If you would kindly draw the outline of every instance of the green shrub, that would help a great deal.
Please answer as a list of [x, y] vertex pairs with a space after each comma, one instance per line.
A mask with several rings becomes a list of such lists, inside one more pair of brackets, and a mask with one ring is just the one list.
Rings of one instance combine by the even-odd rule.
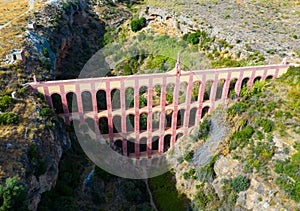
[[144, 27], [146, 26], [146, 19], [143, 17], [139, 19], [133, 19], [130, 24], [131, 26], [132, 31], [135, 32], [139, 31], [140, 30]]
[[11, 112], [5, 112], [1, 114], [0, 115], [0, 125], [2, 125], [17, 124], [19, 121], [19, 119], [17, 115]]
[[210, 129], [211, 124], [211, 120], [210, 120], [207, 118], [206, 118], [199, 124], [198, 137], [199, 139], [203, 139], [205, 141], [208, 137]]
[[0, 209], [1, 211], [12, 210], [21, 210], [23, 211], [28, 210], [28, 205], [27, 192], [23, 183], [18, 180], [14, 177], [12, 178], [8, 178], [7, 177], [5, 186], [0, 185]]
[[13, 101], [12, 97], [11, 97], [7, 95], [0, 97], [0, 111], [2, 111], [2, 112], [6, 110], [13, 102]]
[[184, 156], [184, 160], [188, 162], [190, 162], [192, 160], [194, 153], [194, 151], [190, 151]]
[[237, 193], [242, 192], [240, 191], [244, 191], [248, 189], [250, 185], [249, 179], [245, 176], [240, 175], [232, 179], [231, 184], [230, 184], [233, 190]]
[[45, 117], [51, 117], [55, 115], [55, 112], [51, 109], [48, 107], [43, 107], [40, 112], [40, 116]]
[[264, 132], [268, 133], [272, 131], [274, 128], [274, 122], [268, 119], [264, 118], [261, 118], [256, 121], [256, 126], [261, 127], [263, 128]]

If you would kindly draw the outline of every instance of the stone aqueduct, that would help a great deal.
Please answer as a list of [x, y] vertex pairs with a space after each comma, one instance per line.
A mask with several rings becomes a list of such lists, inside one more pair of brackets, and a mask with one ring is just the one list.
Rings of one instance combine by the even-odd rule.
[[197, 124], [205, 114], [211, 112], [218, 102], [223, 102], [228, 98], [229, 94], [234, 92], [237, 97], [243, 85], [251, 87], [255, 81], [278, 77], [287, 71], [288, 64], [232, 68], [190, 71], [180, 71], [180, 60], [178, 60], [174, 70], [166, 73], [94, 78], [40, 82], [35, 81], [30, 84], [34, 89], [44, 95], [47, 103], [59, 114], [64, 118], [67, 124], [72, 124], [75, 120], [80, 124], [87, 124], [94, 129], [97, 137], [104, 139], [110, 143], [112, 148], [124, 155], [135, 158], [147, 157], [164, 152], [174, 145], [176, 139], [188, 133], [189, 128]]

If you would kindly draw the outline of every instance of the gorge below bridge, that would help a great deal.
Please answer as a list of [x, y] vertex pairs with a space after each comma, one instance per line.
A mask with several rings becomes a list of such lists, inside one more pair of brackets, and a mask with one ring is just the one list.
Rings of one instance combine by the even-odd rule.
[[146, 157], [150, 158], [154, 155], [163, 153], [173, 146], [178, 138], [188, 134], [190, 128], [198, 124], [205, 115], [210, 112], [220, 103], [225, 102], [231, 96], [238, 96], [243, 86], [251, 87], [256, 81], [276, 78], [285, 73], [290, 65], [286, 64], [258, 66], [188, 71], [181, 71], [179, 58], [174, 70], [164, 73], [109, 77], [89, 78], [41, 82], [35, 81], [29, 85], [45, 96], [46, 102], [64, 119], [67, 124], [87, 124], [95, 133], [97, 138], [106, 140], [112, 148], [125, 156], [135, 158]]

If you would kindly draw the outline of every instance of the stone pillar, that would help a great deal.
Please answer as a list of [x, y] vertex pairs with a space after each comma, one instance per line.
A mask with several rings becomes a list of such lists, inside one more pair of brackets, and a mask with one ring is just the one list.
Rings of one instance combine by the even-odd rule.
[[173, 111], [171, 127], [172, 132], [171, 136], [170, 145], [171, 148], [173, 146], [176, 140], [177, 121], [178, 111], [178, 101], [179, 93], [180, 79], [180, 75], [176, 75], [176, 81], [173, 96], [173, 103], [174, 107]]
[[147, 152], [148, 158], [151, 158], [152, 152], [152, 111], [153, 97], [152, 99], [153, 93], [153, 80], [151, 77], [149, 80], [148, 92], [148, 96], [147, 103], [148, 109], [147, 126], [147, 131], [148, 135], [147, 142]]
[[134, 95], [134, 104], [135, 112], [134, 119], [134, 123], [135, 141], [135, 154], [136, 158], [138, 158], [140, 157], [140, 153], [139, 144], [140, 143], [139, 136], [139, 123], [140, 125], [139, 118], [139, 85], [139, 80], [137, 79], [135, 80]]
[[226, 100], [228, 98], [229, 90], [231, 79], [231, 72], [228, 72], [227, 74], [227, 78], [223, 86], [222, 95], [222, 100]]
[[190, 118], [191, 98], [193, 87], [193, 74], [191, 71], [190, 75], [187, 90], [186, 94], [185, 109], [185, 114], [183, 126], [184, 128], [184, 132], [183, 130], [184, 135], [187, 135], [189, 126], [189, 121], [191, 117]]
[[277, 65], [275, 73], [274, 78], [278, 78], [279, 72], [280, 67], [278, 66]]
[[60, 84], [60, 94], [62, 102], [62, 103], [64, 114], [68, 114], [69, 112], [67, 103], [66, 94], [64, 88], [64, 84]]
[[121, 134], [122, 134], [124, 138], [123, 137], [122, 143], [123, 155], [127, 155], [127, 146], [126, 133], [127, 135], [126, 126], [126, 111], [125, 94], [125, 89], [124, 82], [122, 79], [120, 89], [121, 107]]
[[218, 84], [218, 72], [215, 71], [215, 78], [213, 83], [212, 86], [210, 94], [210, 110], [214, 108], [215, 101], [216, 99], [216, 95]]
[[159, 145], [158, 152], [161, 153], [163, 152], [164, 140], [164, 135], [165, 127], [164, 129], [166, 112], [165, 110], [166, 96], [166, 76], [163, 76], [163, 83], [161, 85], [161, 101], [160, 103], [161, 107], [160, 124], [159, 129], [161, 132], [159, 140]]
[[256, 68], [254, 68], [253, 70], [252, 68], [252, 73], [247, 85], [248, 85], [248, 88], [252, 88], [256, 73]]
[[264, 68], [264, 72], [262, 78], [262, 80], [266, 80], [267, 75], [268, 73], [268, 69], [266, 68]]
[[244, 73], [242, 69], [240, 69], [240, 75], [236, 83], [235, 89], [237, 96], [239, 96], [241, 88], [243, 77], [243, 73]]
[[111, 94], [110, 81], [108, 80], [106, 80], [106, 95], [107, 107], [108, 117], [107, 115], [108, 121], [109, 134], [110, 142], [110, 146], [113, 146], [113, 124], [112, 119], [113, 119], [112, 115], [112, 111]]
[[202, 75], [202, 78], [199, 90], [198, 97], [198, 105], [196, 119], [196, 124], [198, 124], [200, 122], [202, 113], [203, 101], [204, 93], [205, 91], [206, 77], [205, 75]]
[[83, 115], [83, 106], [81, 92], [80, 88], [80, 84], [76, 83], [75, 86], [75, 90], [77, 91], [75, 91], [77, 98], [78, 111], [80, 119], [80, 123], [82, 124], [86, 123], [85, 122]]
[[51, 97], [49, 93], [49, 90], [47, 85], [45, 85], [44, 87], [43, 85], [45, 99], [48, 105], [52, 108], [54, 108], [53, 105]]

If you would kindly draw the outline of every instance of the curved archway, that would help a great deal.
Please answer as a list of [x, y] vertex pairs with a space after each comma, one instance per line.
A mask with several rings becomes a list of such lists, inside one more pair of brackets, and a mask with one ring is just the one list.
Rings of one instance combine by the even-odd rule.
[[113, 119], [113, 133], [121, 133], [122, 131], [121, 116], [114, 116]]
[[120, 90], [118, 89], [113, 89], [111, 92], [111, 98], [112, 108], [113, 110], [120, 109], [121, 106], [120, 105], [121, 101], [120, 103], [121, 100], [120, 95]]
[[153, 89], [152, 103], [152, 107], [158, 106], [160, 105], [161, 95], [161, 89], [160, 85], [155, 85]]
[[249, 78], [247, 77], [243, 79], [241, 84], [241, 88], [246, 87], [248, 87]]
[[126, 109], [131, 108], [135, 107], [134, 106], [134, 89], [130, 87], [126, 89], [125, 92], [125, 101]]
[[148, 87], [144, 86], [143, 86], [141, 88], [140, 86], [139, 93], [139, 107], [141, 108], [147, 106], [148, 89]]
[[231, 80], [230, 83], [227, 95], [227, 97], [231, 97], [230, 98], [234, 96], [236, 96], [236, 91], [235, 90], [237, 82], [237, 79], [235, 78]]
[[95, 131], [95, 120], [89, 117], [85, 119], [85, 121], [90, 129], [93, 131]]
[[159, 148], [159, 137], [158, 136], [154, 136], [152, 139], [152, 152], [154, 150], [158, 150]]
[[64, 113], [63, 106], [62, 102], [61, 97], [59, 94], [55, 93], [51, 95], [52, 104], [54, 109], [57, 114], [59, 114]]
[[212, 87], [213, 82], [214, 81], [210, 80], [206, 82], [205, 85], [203, 100], [204, 101], [210, 100], [210, 95]]
[[173, 84], [168, 84], [166, 88], [166, 105], [169, 105], [173, 103], [174, 91], [174, 89], [175, 85]]
[[142, 138], [141, 140], [140, 138], [139, 149], [140, 147], [140, 152], [146, 152], [147, 150], [147, 138]]
[[178, 128], [183, 126], [184, 120], [185, 110], [184, 109], [180, 109], [177, 114], [177, 128]]
[[218, 81], [217, 88], [216, 96], [216, 100], [218, 100], [222, 98], [223, 90], [225, 82], [225, 79], [222, 79]]
[[85, 91], [81, 93], [82, 101], [83, 111], [87, 112], [88, 111], [92, 111], [93, 109], [92, 100], [92, 96], [90, 92], [89, 91]]
[[200, 82], [198, 81], [194, 82], [193, 84], [191, 98], [191, 103], [199, 101], [198, 100], [198, 98], [200, 86]]
[[128, 140], [127, 141], [127, 153], [128, 155], [135, 152], [135, 140], [134, 139], [130, 139]]
[[108, 120], [107, 117], [101, 117], [99, 120], [99, 125], [98, 123], [99, 130], [101, 134], [108, 134], [109, 132]]
[[180, 104], [185, 103], [187, 94], [187, 86], [188, 86], [187, 82], [182, 82], [180, 85], [179, 89], [178, 98], [178, 104]]
[[167, 150], [169, 149], [171, 145], [170, 146], [171, 142], [171, 135], [166, 135], [164, 138], [164, 143], [163, 152], [169, 151]]
[[268, 81], [272, 80], [273, 79], [273, 75], [268, 75], [270, 76], [267, 76], [265, 80]]
[[255, 84], [257, 82], [261, 81], [261, 77], [259, 76], [257, 77], [253, 80], [253, 84]]
[[172, 120], [173, 110], [170, 109], [166, 111], [165, 116], [166, 114], [165, 125], [165, 129], [170, 128], [171, 128], [172, 124]]
[[201, 120], [204, 116], [205, 117], [206, 114], [208, 114], [210, 107], [209, 106], [205, 106], [202, 110], [201, 116]]
[[176, 141], [183, 136], [183, 133], [178, 133], [176, 136]]
[[197, 108], [193, 108], [190, 110], [189, 123], [189, 127], [191, 127], [195, 125], [196, 116], [197, 112]]
[[160, 116], [160, 112], [154, 112], [152, 115], [152, 131], [158, 130], [159, 128]]
[[133, 132], [134, 130], [135, 123], [134, 119], [134, 115], [132, 114], [130, 114], [126, 116], [126, 131], [129, 132]]
[[104, 90], [100, 90], [96, 92], [97, 105], [98, 111], [105, 110], [107, 110], [107, 105], [106, 92]]
[[148, 114], [147, 113], [144, 113], [140, 114], [139, 124], [141, 126], [139, 127], [140, 131], [144, 131], [147, 130], [147, 120]]
[[123, 154], [123, 144], [122, 140], [116, 140], [114, 143], [114, 150], [121, 154]]
[[69, 92], [69, 94], [68, 92], [66, 96], [68, 107], [69, 113], [76, 112], [78, 112], [78, 110], [77, 95], [73, 92]]

